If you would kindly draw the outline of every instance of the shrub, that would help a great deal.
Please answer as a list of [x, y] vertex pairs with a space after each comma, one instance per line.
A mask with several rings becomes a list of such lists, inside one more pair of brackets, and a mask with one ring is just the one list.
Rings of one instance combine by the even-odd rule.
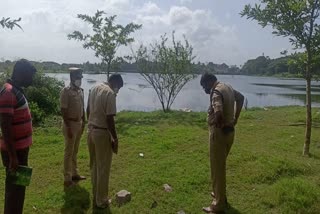
[[53, 114], [57, 114], [59, 111], [59, 100], [60, 92], [64, 84], [63, 82], [56, 79], [55, 78], [46, 76], [43, 72], [38, 72], [35, 77], [33, 85], [29, 87], [25, 90], [26, 97], [28, 98], [29, 102], [32, 102], [37, 103], [38, 107], [48, 115]]
[[[51, 115], [55, 115], [59, 113], [59, 102], [60, 92], [64, 85], [63, 81], [60, 81], [52, 77], [46, 76], [44, 72], [37, 68], [38, 71], [34, 79], [33, 85], [24, 90], [26, 96], [28, 100], [34, 123], [37, 124], [41, 123], [45, 118], [46, 116]], [[0, 76], [0, 81], [1, 87], [7, 79], [10, 78], [12, 70], [3, 72]]]
[[29, 106], [32, 116], [33, 125], [34, 124], [38, 124], [44, 121], [46, 115], [44, 111], [43, 110], [39, 108], [38, 104], [35, 102], [29, 102]]

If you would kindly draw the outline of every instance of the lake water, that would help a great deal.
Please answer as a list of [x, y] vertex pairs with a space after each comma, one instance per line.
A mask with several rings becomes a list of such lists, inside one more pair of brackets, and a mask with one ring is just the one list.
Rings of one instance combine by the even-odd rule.
[[[260, 77], [237, 75], [216, 75], [219, 81], [231, 84], [233, 88], [241, 92], [246, 97], [249, 107], [283, 106], [288, 105], [305, 105], [305, 81], [302, 79], [284, 79], [272, 77]], [[147, 111], [151, 111], [161, 109], [161, 106], [154, 89], [149, 86], [140, 74], [122, 74], [125, 85], [120, 91], [117, 97], [117, 105], [118, 111], [124, 110]], [[187, 108], [196, 111], [206, 111], [209, 104], [209, 96], [205, 94], [200, 85], [200, 75], [198, 77], [186, 84], [177, 97], [171, 108], [174, 109], [180, 109]], [[82, 83], [85, 93], [85, 102], [87, 102], [88, 91], [91, 87], [100, 82], [106, 81], [106, 74], [85, 74]], [[318, 82], [312, 82], [312, 98], [313, 106], [320, 106], [320, 87]], [[69, 84], [69, 74], [64, 74], [47, 74], [50, 76], [64, 81], [66, 85]]]

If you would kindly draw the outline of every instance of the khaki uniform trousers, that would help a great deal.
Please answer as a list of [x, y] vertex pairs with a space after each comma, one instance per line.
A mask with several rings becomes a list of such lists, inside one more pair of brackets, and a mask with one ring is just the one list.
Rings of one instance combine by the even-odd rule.
[[91, 179], [93, 191], [93, 199], [94, 203], [98, 206], [104, 206], [108, 201], [109, 179], [112, 160], [112, 146], [110, 133], [104, 129], [95, 129], [89, 128], [88, 133], [88, 146], [90, 155], [90, 159]]
[[226, 163], [227, 157], [229, 153], [234, 140], [234, 136], [235, 132], [234, 131], [228, 134], [224, 134], [220, 128], [209, 127], [210, 150], [210, 163], [211, 171], [212, 187], [215, 197], [212, 203], [216, 210], [223, 211], [226, 207]]
[[78, 174], [77, 159], [77, 155], [80, 142], [83, 130], [82, 131], [82, 126], [83, 122], [81, 121], [77, 122], [71, 121], [69, 122], [72, 134], [72, 138], [70, 138], [69, 139], [66, 125], [63, 122], [63, 133], [65, 140], [64, 161], [64, 180], [67, 181], [72, 181], [72, 176], [77, 176]]

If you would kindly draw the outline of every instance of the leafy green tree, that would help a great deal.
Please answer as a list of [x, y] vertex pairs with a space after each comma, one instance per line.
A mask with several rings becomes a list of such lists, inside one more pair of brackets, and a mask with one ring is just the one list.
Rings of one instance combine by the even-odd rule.
[[289, 58], [287, 57], [283, 57], [279, 58], [270, 60], [270, 62], [267, 67], [266, 69], [267, 75], [285, 74], [289, 73], [288, 72], [288, 62]]
[[95, 52], [95, 56], [100, 58], [102, 62], [102, 66], [106, 69], [108, 77], [111, 71], [119, 66], [120, 63], [123, 62], [123, 58], [116, 55], [117, 51], [120, 46], [126, 46], [134, 41], [134, 38], [129, 36], [134, 32], [142, 27], [141, 25], [130, 23], [125, 26], [119, 24], [115, 24], [116, 15], [110, 16], [105, 16], [105, 12], [98, 10], [94, 16], [90, 16], [81, 14], [78, 14], [78, 18], [88, 24], [92, 26], [93, 33], [89, 34], [84, 34], [78, 31], [74, 31], [74, 32], [68, 35], [68, 39], [74, 39], [83, 42], [83, 48], [87, 49], [91, 49]]
[[0, 24], [2, 28], [6, 28], [13, 29], [14, 27], [18, 27], [18, 28], [22, 29], [20, 25], [17, 23], [21, 21], [21, 18], [16, 19], [12, 20], [12, 19], [8, 17], [8, 18], [3, 17], [0, 21]]
[[243, 65], [242, 70], [243, 73], [251, 75], [257, 75], [255, 74], [261, 75], [265, 74], [267, 71], [267, 67], [270, 61], [269, 57], [261, 56], [260, 56], [255, 59], [249, 60]]
[[175, 41], [174, 31], [172, 34], [172, 46], [168, 44], [168, 38], [166, 34], [162, 36], [160, 42], [156, 42], [147, 46], [141, 45], [135, 56], [135, 60], [139, 71], [142, 76], [154, 89], [162, 106], [163, 112], [168, 112], [176, 97], [187, 82], [196, 77], [196, 75], [194, 71], [192, 62], [195, 57], [193, 54], [193, 49], [186, 38], [184, 39], [184, 43], [180, 41]]
[[306, 52], [302, 56], [298, 61], [302, 63], [303, 74], [306, 81], [306, 101], [307, 105], [306, 120], [305, 143], [304, 141], [303, 155], [309, 155], [311, 134], [312, 119], [311, 96], [311, 79], [315, 71], [314, 66], [318, 57], [319, 53], [320, 38], [319, 11], [320, 7], [319, 2], [320, 0], [259, 0], [259, 4], [251, 5], [250, 4], [246, 5], [240, 15], [256, 21], [263, 27], [270, 26], [274, 29], [273, 34], [278, 36], [287, 37], [295, 49], [302, 49]]

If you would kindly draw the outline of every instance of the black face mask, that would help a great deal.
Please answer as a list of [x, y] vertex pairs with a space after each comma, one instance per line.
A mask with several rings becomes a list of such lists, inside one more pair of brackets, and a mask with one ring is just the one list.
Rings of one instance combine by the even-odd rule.
[[206, 94], [210, 94], [211, 90], [211, 88], [205, 88], [204, 90]]

